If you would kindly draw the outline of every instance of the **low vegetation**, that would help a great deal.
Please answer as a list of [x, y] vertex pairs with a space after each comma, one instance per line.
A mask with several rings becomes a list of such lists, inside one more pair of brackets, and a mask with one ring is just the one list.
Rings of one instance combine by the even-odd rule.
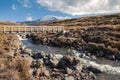
[[5, 33], [0, 33], [0, 80], [29, 80], [31, 79], [31, 75], [29, 71], [30, 67], [29, 60], [22, 58], [24, 57], [19, 56], [19, 52], [15, 57], [14, 49], [17, 49], [17, 46], [20, 46], [16, 44], [20, 43], [19, 42], [18, 39], [15, 38], [15, 35], [14, 37], [9, 35], [3, 34]]

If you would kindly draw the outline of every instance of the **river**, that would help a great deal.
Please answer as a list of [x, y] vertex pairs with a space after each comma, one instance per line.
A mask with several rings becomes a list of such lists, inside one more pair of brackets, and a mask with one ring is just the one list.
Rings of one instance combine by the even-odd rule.
[[26, 44], [26, 48], [27, 47], [33, 51], [33, 53], [37, 51], [43, 51], [47, 53], [56, 53], [57, 55], [57, 53], [61, 54], [65, 54], [70, 51], [67, 49], [69, 48], [65, 48], [53, 47], [45, 45], [39, 45], [33, 44], [28, 40], [22, 40], [22, 42], [25, 46]]
[[[91, 60], [93, 59], [84, 59], [86, 60], [82, 59], [80, 59], [84, 61], [83, 62], [88, 65], [92, 66], [96, 65], [102, 68], [106, 68], [107, 65], [108, 67], [109, 68], [110, 66], [111, 69], [104, 69], [107, 71], [104, 71], [106, 73], [98, 74], [97, 73], [97, 77], [98, 79], [96, 80], [104, 80], [102, 79], [107, 80], [120, 80], [120, 73], [119, 75], [120, 70], [116, 70], [119, 69], [120, 69], [120, 61], [114, 61], [103, 58], [96, 58], [98, 59], [93, 60], [95, 59]], [[70, 53], [70, 51], [73, 51], [67, 48], [52, 47], [51, 46], [43, 45], [39, 45], [33, 44], [27, 39], [23, 39], [18, 35], [17, 35], [20, 41], [21, 40], [23, 44], [24, 45], [28, 48], [32, 50], [33, 54], [34, 53], [38, 51], [43, 51], [49, 54], [50, 53], [63, 54]], [[115, 74], [112, 74], [112, 72], [113, 71], [113, 73], [114, 73], [114, 71], [114, 70], [112, 70], [113, 69], [115, 69], [118, 73], [117, 75], [117, 73]], [[110, 72], [111, 71], [110, 75], [108, 72]], [[106, 70], [110, 70], [108, 71]]]
[[20, 38], [18, 39], [22, 41], [23, 45], [24, 45], [28, 48], [32, 50], [33, 53], [39, 51], [43, 51], [47, 53], [52, 53], [61, 54], [65, 54], [70, 52], [70, 49], [66, 48], [55, 47], [44, 45], [38, 45], [31, 43], [31, 41], [27, 39], [23, 39], [21, 36], [17, 35], [18, 38]]

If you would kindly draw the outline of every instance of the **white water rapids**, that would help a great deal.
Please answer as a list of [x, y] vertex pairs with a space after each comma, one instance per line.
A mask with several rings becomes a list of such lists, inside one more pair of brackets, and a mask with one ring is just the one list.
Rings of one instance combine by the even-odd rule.
[[115, 74], [120, 75], [120, 67], [114, 67], [110, 65], [103, 64], [99, 64], [93, 61], [88, 60], [86, 59], [80, 58], [80, 59], [83, 63], [84, 65], [88, 67], [92, 67], [97, 69], [101, 71], [102, 72], [109, 74]]

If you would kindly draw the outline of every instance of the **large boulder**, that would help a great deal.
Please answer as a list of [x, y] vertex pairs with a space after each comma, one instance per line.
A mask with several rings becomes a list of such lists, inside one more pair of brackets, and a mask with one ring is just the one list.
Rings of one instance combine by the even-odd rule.
[[38, 51], [37, 53], [33, 55], [33, 58], [38, 59], [45, 58], [45, 57], [47, 54], [43, 51]]
[[59, 55], [55, 56], [57, 55], [50, 53], [47, 57], [48, 58], [43, 59], [45, 60], [45, 64], [46, 63], [52, 67], [57, 67], [60, 59], [62, 57]]
[[57, 67], [59, 62], [57, 59], [51, 59], [49, 63], [50, 63], [51, 67]]
[[43, 59], [39, 59], [37, 60], [33, 60], [31, 64], [31, 67], [34, 68], [38, 68], [43, 67], [44, 64]]
[[120, 54], [118, 54], [114, 57], [116, 57], [116, 59], [120, 60]]
[[63, 58], [63, 55], [61, 54], [57, 54], [55, 55], [56, 59], [58, 59], [59, 60]]
[[67, 67], [73, 68], [75, 65], [76, 67], [79, 62], [80, 64], [80, 60], [72, 56], [67, 55], [69, 56], [64, 56], [59, 62], [58, 67], [64, 68], [65, 69]]
[[27, 48], [25, 48], [23, 52], [23, 54], [29, 54], [27, 55], [32, 56], [32, 50]]
[[98, 69], [93, 67], [90, 67], [86, 68], [90, 71], [92, 71], [94, 73], [100, 73], [102, 72]]

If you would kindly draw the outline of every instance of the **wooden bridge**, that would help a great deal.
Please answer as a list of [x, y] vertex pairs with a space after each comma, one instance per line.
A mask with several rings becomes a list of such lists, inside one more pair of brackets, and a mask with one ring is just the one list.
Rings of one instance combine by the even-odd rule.
[[13, 33], [13, 32], [17, 33], [24, 32], [59, 32], [64, 30], [64, 27], [62, 26], [15, 26], [14, 24], [14, 26], [0, 25], [0, 32], [4, 32], [5, 33], [9, 32]]

